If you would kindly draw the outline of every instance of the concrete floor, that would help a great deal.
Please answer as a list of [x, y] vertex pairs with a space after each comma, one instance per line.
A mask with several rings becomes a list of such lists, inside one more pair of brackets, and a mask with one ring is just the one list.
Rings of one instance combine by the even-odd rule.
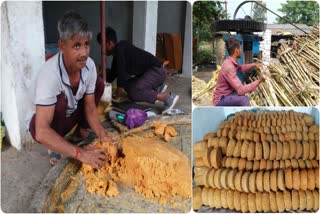
[[[1, 154], [1, 208], [2, 212], [12, 212], [16, 213], [21, 212], [30, 212], [30, 202], [35, 191], [39, 185], [51, 168], [48, 155], [47, 150], [44, 146], [37, 144], [31, 144], [26, 148], [21, 151], [18, 151], [14, 148], [10, 146], [9, 142], [4, 142]], [[178, 75], [167, 78], [168, 90], [180, 95], [180, 99], [175, 108], [179, 109], [189, 114], [191, 113], [191, 79], [179, 75]]]

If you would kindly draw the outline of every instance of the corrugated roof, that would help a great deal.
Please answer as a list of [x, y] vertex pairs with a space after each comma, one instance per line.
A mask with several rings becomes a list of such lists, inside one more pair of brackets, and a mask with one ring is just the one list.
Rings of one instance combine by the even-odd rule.
[[[272, 31], [272, 35], [287, 34], [289, 33], [293, 35], [302, 35], [306, 34], [304, 32], [289, 24], [267, 24], [267, 29]], [[312, 27], [308, 26], [304, 24], [294, 24], [297, 26], [308, 33], [310, 32]]]

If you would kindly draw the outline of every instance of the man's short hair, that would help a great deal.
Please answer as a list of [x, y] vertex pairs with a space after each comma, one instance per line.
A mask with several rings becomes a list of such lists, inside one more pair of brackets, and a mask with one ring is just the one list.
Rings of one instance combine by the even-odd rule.
[[[106, 40], [108, 41], [112, 41], [115, 45], [117, 42], [117, 36], [116, 32], [113, 28], [109, 27], [106, 27]], [[102, 43], [101, 40], [102, 42], [101, 37], [101, 31], [97, 36], [97, 41], [100, 45]]]
[[64, 40], [69, 39], [75, 34], [79, 34], [81, 36], [88, 37], [90, 41], [92, 37], [92, 33], [89, 29], [88, 24], [86, 20], [78, 14], [72, 11], [69, 11], [64, 14], [59, 20], [57, 24], [57, 27], [59, 34], [60, 39]]
[[235, 39], [234, 37], [230, 37], [230, 38], [226, 45], [227, 47], [227, 48], [229, 55], [232, 55], [236, 49], [240, 48], [240, 42]]

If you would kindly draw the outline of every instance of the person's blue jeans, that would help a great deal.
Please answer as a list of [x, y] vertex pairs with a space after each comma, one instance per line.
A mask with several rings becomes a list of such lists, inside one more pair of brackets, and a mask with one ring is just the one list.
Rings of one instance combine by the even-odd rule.
[[233, 93], [232, 94], [223, 96], [221, 100], [220, 100], [216, 106], [250, 106], [250, 104], [248, 96], [244, 95], [240, 95]]

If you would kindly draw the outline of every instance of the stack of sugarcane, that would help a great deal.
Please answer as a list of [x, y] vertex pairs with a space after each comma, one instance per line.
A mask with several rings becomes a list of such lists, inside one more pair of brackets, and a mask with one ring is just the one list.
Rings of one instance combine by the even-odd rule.
[[192, 97], [194, 104], [199, 105], [211, 105], [212, 101], [212, 97], [213, 95], [212, 91], [213, 91], [216, 85], [217, 80], [219, 73], [221, 67], [219, 66], [218, 65], [216, 71], [213, 72], [212, 77], [209, 81], [208, 83], [194, 76], [192, 78]]
[[319, 26], [314, 26], [311, 32], [307, 35], [303, 37], [295, 37], [293, 41], [289, 43], [282, 43], [278, 51], [278, 56], [280, 60], [280, 64], [270, 64], [267, 69], [270, 73], [272, 77], [267, 77], [265, 82], [261, 84], [255, 92], [251, 94], [251, 104], [263, 106], [315, 106], [319, 103], [320, 93], [320, 89], [319, 85], [320, 81], [319, 74], [319, 67], [320, 55], [319, 44], [320, 40], [319, 35]]
[[242, 111], [228, 120], [221, 123], [217, 132], [208, 133], [204, 136], [203, 140], [195, 143], [193, 147], [194, 157], [194, 172], [193, 207], [196, 211], [202, 206], [230, 209], [243, 212], [272, 212], [295, 211], [317, 211], [319, 207], [319, 126], [314, 125], [313, 117], [307, 114], [290, 111], [260, 111], [256, 112]]

